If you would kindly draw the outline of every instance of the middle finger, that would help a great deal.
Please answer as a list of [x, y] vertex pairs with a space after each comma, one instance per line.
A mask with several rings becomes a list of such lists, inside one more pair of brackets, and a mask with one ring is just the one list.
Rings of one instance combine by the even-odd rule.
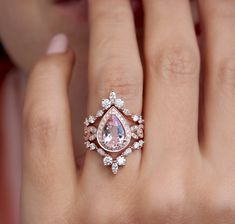
[[173, 159], [184, 157], [186, 153], [191, 153], [197, 142], [198, 108], [199, 80], [199, 52], [191, 14], [189, 0], [174, 1], [170, 0], [159, 1], [151, 0], [144, 1], [146, 18], [145, 37], [146, 69], [147, 67], [146, 84], [145, 118], [146, 122], [146, 142], [145, 146], [149, 149], [144, 151], [144, 156], [148, 157], [144, 161], [154, 160], [151, 164], [159, 164], [156, 160], [161, 152]]

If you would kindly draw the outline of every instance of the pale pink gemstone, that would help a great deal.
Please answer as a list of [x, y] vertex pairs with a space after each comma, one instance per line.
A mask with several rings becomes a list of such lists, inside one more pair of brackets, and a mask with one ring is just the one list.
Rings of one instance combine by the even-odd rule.
[[102, 141], [105, 147], [108, 148], [112, 149], [114, 151], [118, 149], [124, 142], [126, 135], [125, 130], [122, 124], [116, 115], [112, 114], [108, 119], [102, 131]]

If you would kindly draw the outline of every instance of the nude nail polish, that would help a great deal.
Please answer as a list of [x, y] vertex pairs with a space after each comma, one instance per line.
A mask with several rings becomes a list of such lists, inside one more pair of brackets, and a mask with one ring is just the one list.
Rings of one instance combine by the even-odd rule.
[[62, 53], [66, 52], [66, 51], [68, 47], [68, 39], [66, 35], [61, 33], [62, 34], [58, 34], [53, 37], [50, 42], [47, 50], [47, 54], [53, 54]]

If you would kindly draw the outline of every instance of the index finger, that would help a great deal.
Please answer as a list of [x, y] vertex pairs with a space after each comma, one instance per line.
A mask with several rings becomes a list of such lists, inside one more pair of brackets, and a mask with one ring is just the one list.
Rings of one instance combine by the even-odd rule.
[[[27, 219], [29, 215], [34, 216], [33, 220], [38, 219], [42, 216], [45, 218], [50, 213], [50, 209], [44, 209], [53, 206], [54, 212], [57, 208], [60, 211], [64, 210], [61, 205], [63, 199], [67, 200], [69, 197], [72, 201], [74, 197], [72, 190], [76, 184], [76, 170], [73, 152], [71, 133], [70, 113], [69, 108], [67, 92], [69, 81], [73, 66], [73, 54], [67, 47], [67, 39], [64, 35], [60, 34], [53, 38], [47, 53], [35, 66], [28, 80], [24, 106], [23, 120], [24, 132], [23, 164], [22, 187], [22, 196], [23, 220]], [[61, 203], [56, 208], [54, 202], [61, 198]]]

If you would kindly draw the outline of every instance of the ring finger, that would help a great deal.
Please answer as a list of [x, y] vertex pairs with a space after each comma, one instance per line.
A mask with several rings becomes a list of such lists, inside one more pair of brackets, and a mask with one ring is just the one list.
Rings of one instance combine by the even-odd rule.
[[[100, 107], [100, 103], [103, 98], [107, 98], [111, 90], [115, 91], [118, 97], [122, 98], [125, 102], [126, 107], [134, 114], [140, 114], [142, 109], [142, 100], [143, 78], [142, 67], [137, 44], [132, 9], [128, 0], [117, 1], [115, 0], [92, 0], [89, 1], [90, 25], [90, 41], [89, 74], [89, 86], [88, 109], [88, 114], [95, 114]], [[95, 177], [99, 178], [107, 176], [107, 171], [105, 170], [96, 153], [92, 152], [88, 152], [86, 158], [84, 168], [84, 177]], [[135, 152], [128, 160], [128, 164], [118, 176], [120, 177], [138, 169], [140, 158], [140, 153]]]

